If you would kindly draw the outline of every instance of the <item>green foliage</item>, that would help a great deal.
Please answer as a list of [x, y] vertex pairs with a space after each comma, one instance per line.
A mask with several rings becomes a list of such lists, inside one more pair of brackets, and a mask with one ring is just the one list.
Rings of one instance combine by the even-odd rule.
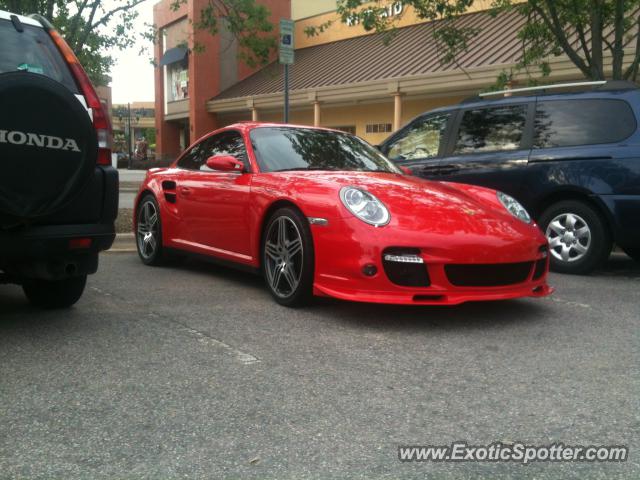
[[[223, 22], [227, 31], [237, 39], [239, 48], [239, 58], [251, 67], [268, 63], [272, 54], [277, 48], [277, 38], [274, 32], [274, 25], [270, 22], [270, 10], [256, 0], [210, 0], [200, 12], [199, 18], [193, 24], [195, 31], [202, 31], [212, 35], [218, 34]], [[176, 10], [188, 0], [174, 0], [171, 5], [172, 9]], [[193, 42], [192, 50], [197, 53], [203, 52], [204, 47], [197, 42]]]
[[[640, 68], [640, 37], [637, 33], [640, 28], [640, 0], [531, 0], [523, 2], [514, 0], [493, 0], [488, 14], [495, 16], [504, 12], [515, 11], [525, 18], [524, 24], [518, 35], [522, 46], [520, 58], [516, 66], [516, 72], [523, 71], [531, 78], [536, 76], [544, 78], [551, 73], [549, 58], [563, 54], [571, 60], [587, 79], [600, 80], [607, 77], [617, 80], [637, 80]], [[403, 0], [403, 5], [412, 7], [420, 19], [431, 21], [440, 20], [432, 32], [443, 64], [457, 64], [461, 54], [467, 52], [475, 37], [483, 32], [479, 29], [463, 26], [456, 20], [478, 1], [470, 0]], [[395, 32], [395, 25], [402, 16], [387, 16], [388, 0], [376, 0], [369, 2], [358, 0], [337, 0], [337, 11], [343, 23], [349, 22], [361, 24], [365, 30], [383, 33], [385, 43], [391, 41]], [[326, 22], [321, 25], [305, 28], [306, 35], [312, 36], [323, 33], [332, 23]], [[608, 53], [612, 59], [611, 73], [607, 72], [605, 58]], [[505, 77], [501, 74], [496, 84], [506, 83]], [[515, 72], [509, 72], [510, 78]]]

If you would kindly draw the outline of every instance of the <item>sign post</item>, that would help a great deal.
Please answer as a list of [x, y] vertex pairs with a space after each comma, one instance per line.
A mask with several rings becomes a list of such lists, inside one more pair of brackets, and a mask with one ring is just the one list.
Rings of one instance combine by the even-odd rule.
[[280, 24], [279, 64], [284, 65], [284, 123], [289, 123], [289, 66], [294, 63], [294, 21], [287, 19], [281, 19]]

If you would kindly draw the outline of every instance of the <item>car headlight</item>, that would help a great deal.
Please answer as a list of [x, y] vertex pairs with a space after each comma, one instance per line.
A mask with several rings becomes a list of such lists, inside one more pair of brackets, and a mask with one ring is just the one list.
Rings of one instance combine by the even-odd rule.
[[497, 197], [500, 202], [512, 215], [516, 217], [520, 220], [526, 223], [531, 223], [532, 219], [527, 211], [517, 200], [510, 196], [502, 192], [497, 192]]
[[340, 197], [343, 204], [350, 212], [363, 221], [367, 223], [378, 227], [386, 225], [390, 220], [390, 215], [385, 205], [369, 192], [355, 187], [343, 187], [340, 191]]

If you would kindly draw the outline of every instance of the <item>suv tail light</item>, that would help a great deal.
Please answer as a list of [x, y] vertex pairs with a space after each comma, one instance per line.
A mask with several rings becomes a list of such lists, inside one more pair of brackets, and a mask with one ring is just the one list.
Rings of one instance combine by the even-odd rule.
[[54, 42], [65, 59], [86, 100], [88, 107], [92, 109], [93, 117], [93, 124], [96, 131], [98, 142], [98, 151], [97, 164], [111, 166], [112, 134], [111, 124], [105, 109], [100, 100], [88, 76], [75, 55], [69, 46], [55, 29], [51, 28], [49, 32]]

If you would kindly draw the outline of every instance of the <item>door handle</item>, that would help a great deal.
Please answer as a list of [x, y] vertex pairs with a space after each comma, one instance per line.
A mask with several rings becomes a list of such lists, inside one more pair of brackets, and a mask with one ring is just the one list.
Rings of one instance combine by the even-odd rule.
[[446, 175], [456, 173], [460, 170], [458, 167], [452, 166], [436, 166], [432, 167], [425, 167], [422, 169], [422, 173], [430, 175]]
[[191, 194], [191, 189], [187, 187], [180, 187], [179, 191], [183, 196], [187, 196]]

